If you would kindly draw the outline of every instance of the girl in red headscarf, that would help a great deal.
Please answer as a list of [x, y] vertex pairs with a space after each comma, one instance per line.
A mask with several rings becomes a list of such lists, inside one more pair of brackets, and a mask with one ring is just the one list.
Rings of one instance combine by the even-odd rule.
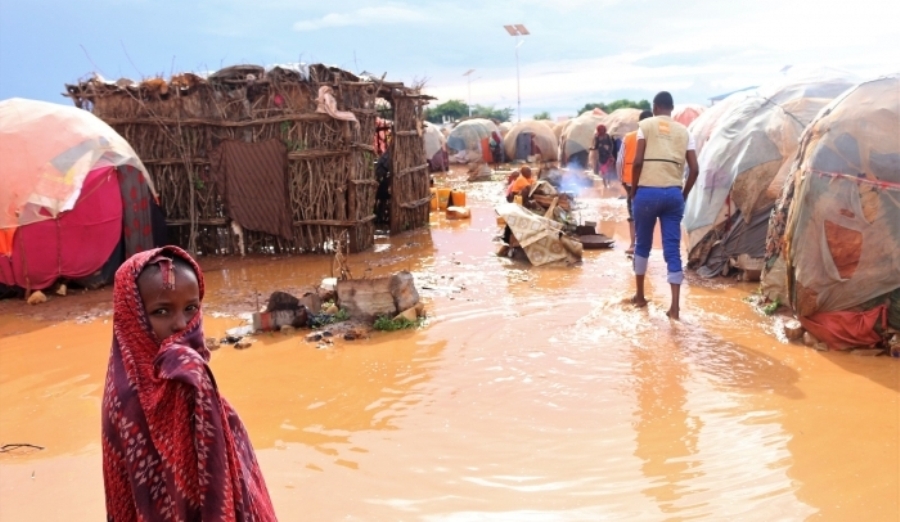
[[201, 307], [204, 289], [201, 269], [187, 253], [175, 246], [138, 253], [123, 264], [116, 273], [114, 291], [114, 333], [102, 406], [102, 446], [107, 515], [109, 521], [276, 521], [273, 507], [246, 431], [235, 411], [220, 394], [208, 364], [210, 354], [204, 343]]
[[594, 156], [596, 159], [593, 168], [594, 173], [600, 175], [603, 181], [604, 187], [609, 187], [609, 180], [613, 173], [615, 162], [615, 143], [612, 137], [608, 135], [605, 125], [599, 124], [596, 129], [591, 150], [595, 152]]

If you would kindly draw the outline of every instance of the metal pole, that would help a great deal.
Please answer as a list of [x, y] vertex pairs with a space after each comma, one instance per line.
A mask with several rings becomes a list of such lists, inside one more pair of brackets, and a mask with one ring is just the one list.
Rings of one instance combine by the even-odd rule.
[[468, 110], [469, 116], [471, 119], [472, 114], [471, 95], [471, 75], [469, 75], [468, 78]]
[[516, 47], [515, 54], [516, 58], [517, 80], [517, 100], [518, 106], [517, 117], [517, 121], [521, 123], [521, 98], [520, 81], [519, 58], [519, 37], [517, 34], [516, 39]]

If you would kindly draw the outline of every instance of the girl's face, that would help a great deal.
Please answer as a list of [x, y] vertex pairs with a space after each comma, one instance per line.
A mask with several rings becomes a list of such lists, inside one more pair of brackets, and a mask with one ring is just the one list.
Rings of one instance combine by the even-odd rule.
[[200, 309], [199, 285], [194, 271], [175, 265], [175, 281], [174, 288], [170, 289], [165, 288], [161, 272], [157, 270], [149, 270], [142, 273], [138, 279], [138, 287], [151, 328], [160, 342], [169, 337], [185, 330], [187, 326]]

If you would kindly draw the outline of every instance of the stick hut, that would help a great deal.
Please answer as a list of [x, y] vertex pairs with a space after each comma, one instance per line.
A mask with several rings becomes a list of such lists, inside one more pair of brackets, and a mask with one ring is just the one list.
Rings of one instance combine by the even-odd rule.
[[[422, 135], [422, 108], [429, 98], [419, 93], [419, 89], [355, 75], [341, 69], [320, 65], [281, 66], [268, 69], [252, 65], [227, 67], [205, 78], [189, 73], [137, 83], [126, 80], [109, 82], [96, 78], [65, 87], [77, 107], [92, 111], [129, 141], [153, 177], [166, 216], [170, 241], [198, 254], [281, 253], [334, 252], [340, 237], [346, 237], [351, 252], [367, 251], [374, 243], [376, 194], [374, 139], [377, 101], [384, 100], [393, 114], [392, 171], [390, 198], [390, 228], [392, 233], [428, 225], [429, 184]], [[221, 179], [212, 174], [216, 152], [225, 142], [263, 143], [276, 139], [285, 145], [284, 173], [291, 232], [279, 235], [250, 229], [234, 220]], [[358, 122], [345, 121], [317, 111], [316, 99], [320, 86], [330, 86], [339, 111], [351, 112]]]

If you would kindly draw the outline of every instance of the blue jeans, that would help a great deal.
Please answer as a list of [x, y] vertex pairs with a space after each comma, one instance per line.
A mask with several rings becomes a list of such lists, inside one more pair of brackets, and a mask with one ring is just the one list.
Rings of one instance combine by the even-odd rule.
[[646, 274], [649, 257], [652, 245], [654, 229], [658, 218], [660, 224], [664, 257], [668, 270], [667, 281], [672, 284], [681, 284], [684, 280], [680, 248], [681, 231], [680, 227], [685, 207], [683, 195], [680, 187], [640, 187], [633, 202], [636, 241], [634, 257], [634, 268], [636, 276]]

